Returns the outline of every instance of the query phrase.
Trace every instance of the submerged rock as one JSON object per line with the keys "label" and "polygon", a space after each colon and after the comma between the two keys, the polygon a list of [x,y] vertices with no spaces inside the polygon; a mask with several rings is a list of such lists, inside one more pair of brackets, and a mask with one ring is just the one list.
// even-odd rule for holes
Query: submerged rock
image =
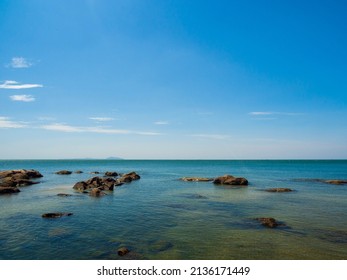
{"label": "submerged rock", "polygon": [[16,187],[0,187],[0,195],[4,194],[8,194],[17,193],[21,191]]}
{"label": "submerged rock", "polygon": [[179,180],[181,180],[187,182],[207,182],[215,180],[211,178],[195,177],[184,177]]}
{"label": "submerged rock", "polygon": [[262,225],[266,227],[273,228],[280,226],[280,225],[284,225],[283,223],[279,222],[273,218],[271,217],[263,217],[259,218],[255,218],[255,220],[260,221]]}
{"label": "submerged rock", "polygon": [[57,212],[53,213],[48,213],[42,214],[42,218],[57,218],[65,216],[69,216],[73,215],[73,213],[63,212]]}
{"label": "submerged rock", "polygon": [[66,170],[62,170],[55,172],[55,174],[62,175],[68,175],[72,174],[72,171]]}
{"label": "submerged rock", "polygon": [[316,182],[329,184],[338,185],[342,185],[347,184],[347,180],[337,179],[325,179],[307,178],[300,178],[298,179],[293,179],[293,181],[298,182]]}
{"label": "submerged rock", "polygon": [[324,182],[328,184],[341,185],[347,184],[347,180],[325,180]]}
{"label": "submerged rock", "polygon": [[266,192],[280,192],[278,193],[287,192],[291,192],[295,191],[289,188],[268,188],[270,189],[265,189]]}
{"label": "submerged rock", "polygon": [[130,252],[130,250],[126,247],[122,247],[117,250],[117,254],[120,256],[124,256]]}
{"label": "submerged rock", "polygon": [[244,178],[240,177],[235,177],[231,175],[226,175],[218,177],[213,180],[213,183],[219,185],[231,185],[244,186],[248,185],[248,180]]}
{"label": "submerged rock", "polygon": [[72,194],[60,193],[58,193],[57,196],[63,197],[67,197],[72,196]]}
{"label": "submerged rock", "polygon": [[90,197],[91,196],[97,197],[102,196],[107,194],[103,192],[98,188],[92,188],[89,193]]}
{"label": "submerged rock", "polygon": [[82,174],[84,172],[80,170],[76,170],[78,171],[74,171],[74,173],[78,174]]}

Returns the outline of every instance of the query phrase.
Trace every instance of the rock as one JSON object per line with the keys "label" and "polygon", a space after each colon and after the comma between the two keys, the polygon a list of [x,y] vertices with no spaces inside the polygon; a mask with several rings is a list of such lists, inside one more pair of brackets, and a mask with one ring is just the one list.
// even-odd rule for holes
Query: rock
{"label": "rock", "polygon": [[16,187],[0,187],[0,195],[4,194],[8,194],[17,193],[21,191]]}
{"label": "rock", "polygon": [[97,189],[111,191],[113,190],[115,186],[117,186],[121,185],[119,182],[112,178],[106,177],[108,178],[98,177],[94,177],[85,181],[81,181],[76,183],[73,187],[75,189],[79,191],[83,191],[94,188],[99,188]]}
{"label": "rock", "polygon": [[59,193],[56,195],[62,197],[66,197],[73,196],[71,194]]}
{"label": "rock", "polygon": [[[18,187],[27,186],[39,183],[40,182],[31,181],[30,179],[38,178],[43,177],[41,173],[35,170],[29,170],[21,169],[19,170],[12,170],[0,171],[0,187],[4,187],[8,188],[9,187],[14,188]],[[16,192],[18,191],[13,191]]]}
{"label": "rock", "polygon": [[273,218],[271,217],[260,217],[262,218],[257,218],[254,220],[260,221],[263,226],[271,228],[274,228],[278,226],[282,225],[284,224],[280,223]]}
{"label": "rock", "polygon": [[126,247],[122,247],[118,249],[117,252],[119,256],[124,256],[130,252],[130,250]]}
{"label": "rock", "polygon": [[139,180],[140,178],[140,176],[135,172],[129,172],[131,173],[124,174],[117,180],[121,183],[128,183],[134,180]]}
{"label": "rock", "polygon": [[74,173],[79,174],[83,173],[83,171],[79,170],[75,171],[74,172]]}
{"label": "rock", "polygon": [[96,171],[92,171],[94,172],[90,172],[90,174],[100,174],[100,172]]}
{"label": "rock", "polygon": [[21,169],[19,170],[12,170],[0,171],[0,178],[11,177],[15,178],[17,175],[19,179],[21,175],[26,177],[21,177],[22,179],[26,179],[39,178],[44,176],[39,172],[35,170],[31,169],[32,170]]}
{"label": "rock", "polygon": [[233,185],[244,186],[248,185],[248,183],[247,179],[239,177],[240,178],[237,178],[231,175],[223,175],[225,176],[221,176],[214,179],[213,182],[214,184],[229,185]]}
{"label": "rock", "polygon": [[207,182],[215,180],[211,178],[195,177],[184,177],[179,180],[181,180],[187,182]]}
{"label": "rock", "polygon": [[118,175],[118,173],[117,172],[113,172],[107,171],[106,173],[105,171],[105,176],[112,177],[117,177]]}
{"label": "rock", "polygon": [[72,174],[72,171],[64,170],[60,170],[62,171],[55,172],[55,174],[62,175],[68,175]]}
{"label": "rock", "polygon": [[289,188],[272,188],[268,189],[265,189],[266,192],[292,192],[293,190]]}
{"label": "rock", "polygon": [[92,188],[89,193],[90,196],[98,197],[100,196],[107,195],[99,189],[97,188]]}
{"label": "rock", "polygon": [[54,213],[48,213],[42,214],[42,218],[57,218],[65,216],[69,216],[73,215],[72,213],[62,212],[58,212]]}
{"label": "rock", "polygon": [[347,184],[347,180],[338,180],[334,179],[336,180],[324,180],[324,182],[328,184],[341,185]]}
{"label": "rock", "polygon": [[77,182],[73,187],[73,189],[75,189],[79,191],[83,191],[87,189],[88,187],[87,183],[83,181],[79,182]]}

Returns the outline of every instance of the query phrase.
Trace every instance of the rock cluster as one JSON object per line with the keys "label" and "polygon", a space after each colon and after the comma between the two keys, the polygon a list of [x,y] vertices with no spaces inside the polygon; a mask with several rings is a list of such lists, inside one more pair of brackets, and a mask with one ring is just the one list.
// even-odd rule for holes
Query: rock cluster
{"label": "rock cluster", "polygon": [[43,177],[41,173],[35,170],[31,169],[31,170],[20,169],[18,170],[12,170],[0,171],[0,194],[3,194],[16,193],[21,191],[17,187],[27,186],[39,183],[40,182],[32,181],[31,179],[39,178]]}
{"label": "rock cluster", "polygon": [[213,180],[213,183],[219,185],[230,185],[243,186],[247,186],[248,184],[248,180],[242,177],[235,177],[231,175],[226,175],[218,177]]}
{"label": "rock cluster", "polygon": [[[77,182],[72,188],[76,190],[82,192],[88,192],[92,196],[101,196],[107,194],[102,191],[113,191],[115,187],[123,185],[125,183],[130,183],[131,181],[140,179],[140,176],[136,172],[132,172],[123,175],[118,178],[104,177],[94,177],[84,181]],[[115,177],[119,174],[115,172],[106,172],[104,176],[111,176]],[[105,175],[107,174],[113,174],[111,175]]]}

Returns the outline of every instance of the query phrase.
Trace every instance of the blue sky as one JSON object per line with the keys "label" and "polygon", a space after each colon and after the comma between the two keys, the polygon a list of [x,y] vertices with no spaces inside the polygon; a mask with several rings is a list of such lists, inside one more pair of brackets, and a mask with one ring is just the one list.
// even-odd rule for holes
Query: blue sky
{"label": "blue sky", "polygon": [[291,158],[330,159],[347,158],[347,56],[347,5],[346,1],[247,1],[83,0],[69,1],[23,0],[0,0],[0,159],[57,158],[102,158],[112,156],[143,159],[283,159]]}

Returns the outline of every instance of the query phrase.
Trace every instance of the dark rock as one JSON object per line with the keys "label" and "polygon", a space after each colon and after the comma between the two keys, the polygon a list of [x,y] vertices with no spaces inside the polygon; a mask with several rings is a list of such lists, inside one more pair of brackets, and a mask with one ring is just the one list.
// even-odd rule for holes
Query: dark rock
{"label": "dark rock", "polygon": [[66,197],[73,196],[71,194],[59,193],[56,195],[62,197]]}
{"label": "dark rock", "polygon": [[112,177],[117,177],[118,175],[118,173],[117,172],[113,172],[107,171],[109,172],[105,172],[105,176]]}
{"label": "dark rock", "polygon": [[65,216],[69,216],[73,215],[72,213],[62,212],[58,212],[54,213],[48,213],[42,214],[42,218],[57,218]]}
{"label": "dark rock", "polygon": [[62,175],[68,175],[72,174],[72,171],[64,170],[60,170],[62,171],[55,172],[55,174]]}
{"label": "dark rock", "polygon": [[123,174],[120,179],[119,177],[119,182],[124,183],[128,183],[134,180],[139,180],[141,177],[135,172],[129,172],[131,173]]}
{"label": "dark rock", "polygon": [[90,174],[100,174],[100,172],[96,171],[92,171],[94,172],[90,172]]}
{"label": "dark rock", "polygon": [[347,184],[347,180],[335,179],[328,180],[326,179],[320,179],[304,178],[300,178],[298,179],[293,179],[293,181],[298,182],[316,182],[329,184],[338,185],[342,185]]}
{"label": "dark rock", "polygon": [[124,256],[130,252],[130,250],[126,247],[122,247],[118,249],[117,252],[119,256]]}
{"label": "dark rock", "polygon": [[262,218],[257,218],[254,220],[260,221],[262,225],[266,227],[273,228],[277,227],[284,224],[282,223],[281,223],[275,220],[274,218],[270,217],[260,217]]}
{"label": "dark rock", "polygon": [[231,175],[223,175],[225,176],[221,176],[214,179],[213,182],[214,184],[227,185],[231,185],[244,186],[248,185],[248,183],[247,179],[239,177],[238,178]]}
{"label": "dark rock", "polygon": [[83,191],[82,192],[88,188],[88,184],[86,182],[82,181],[81,182],[77,182],[73,187],[73,189],[75,189],[79,191]]}
{"label": "dark rock", "polygon": [[12,170],[0,171],[0,187],[13,187],[11,188],[26,186],[36,184],[40,182],[35,182],[30,180],[30,179],[43,177],[42,174],[35,170],[29,170],[21,169],[19,170]]}
{"label": "dark rock", "polygon": [[329,184],[338,185],[342,185],[347,184],[347,180],[324,180],[325,183]]}
{"label": "dark rock", "polygon": [[97,188],[92,188],[89,193],[90,196],[99,197],[105,195],[107,195],[99,189]]}
{"label": "dark rock", "polygon": [[281,192],[279,193],[286,192],[292,192],[293,190],[289,188],[272,188],[264,190],[267,192]]}
{"label": "dark rock", "polygon": [[0,187],[0,195],[4,194],[8,194],[17,193],[21,191],[16,187]]}
{"label": "dark rock", "polygon": [[21,169],[19,170],[12,170],[0,171],[0,178],[11,177],[16,178],[16,176],[18,176],[17,178],[22,179],[26,179],[39,178],[44,176],[39,172],[35,170],[31,169],[32,170]]}
{"label": "dark rock", "polygon": [[179,180],[181,180],[187,182],[207,182],[215,180],[211,178],[195,177],[184,177]]}
{"label": "dark rock", "polygon": [[83,173],[83,171],[79,170],[75,171],[74,172],[74,173],[79,174]]}

